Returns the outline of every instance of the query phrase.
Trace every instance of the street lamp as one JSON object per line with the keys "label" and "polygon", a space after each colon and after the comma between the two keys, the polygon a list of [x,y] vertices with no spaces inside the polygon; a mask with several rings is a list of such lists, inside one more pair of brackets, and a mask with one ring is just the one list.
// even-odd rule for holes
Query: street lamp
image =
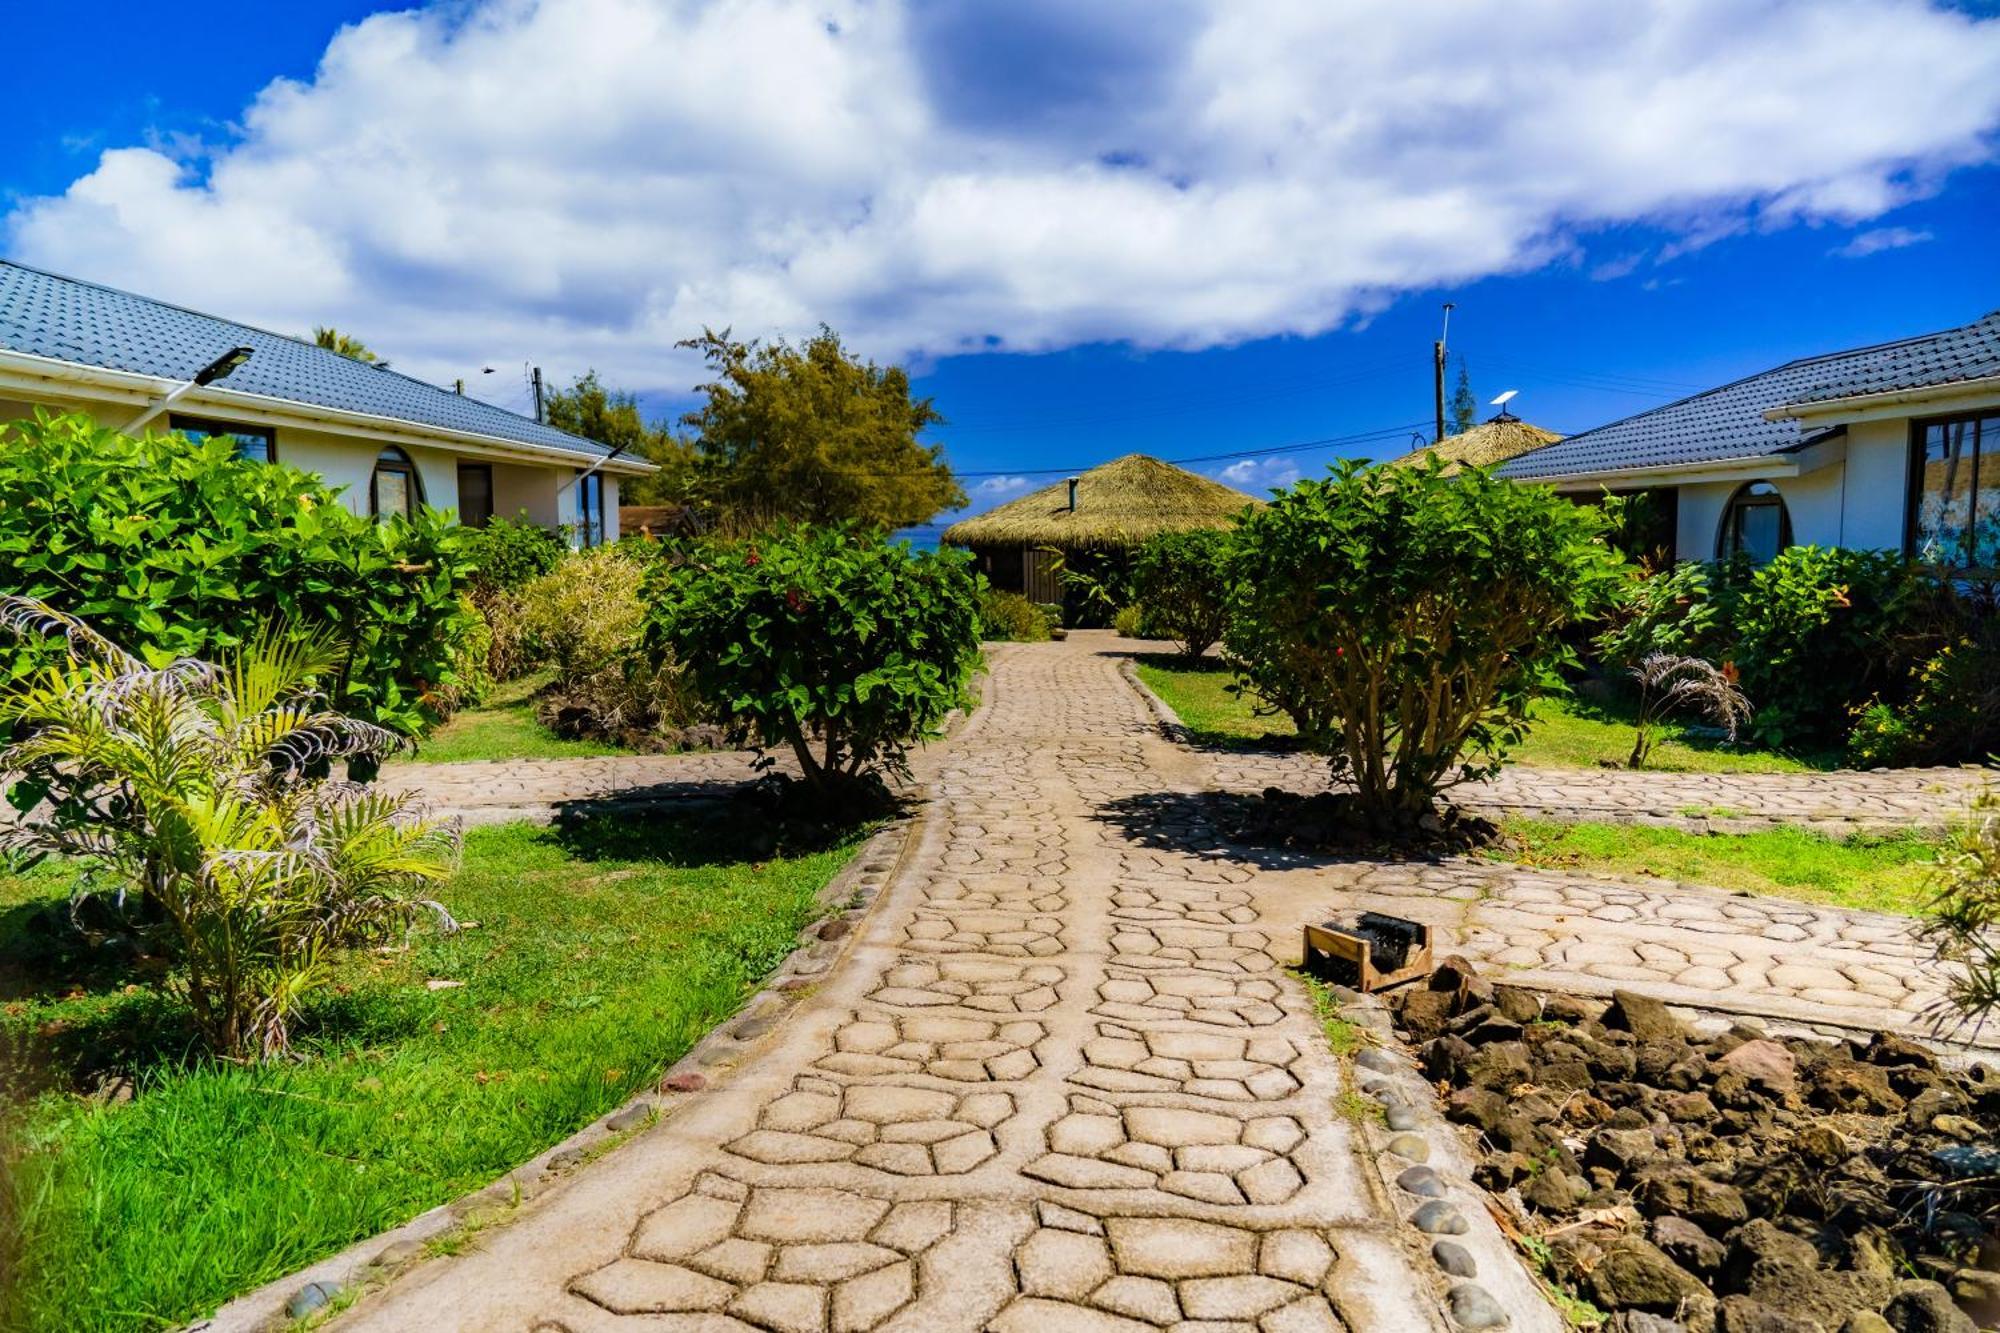
{"label": "street lamp", "polygon": [[124,433],[131,434],[152,420],[182,396],[194,388],[209,385],[225,378],[248,361],[255,350],[248,346],[237,346],[217,357],[199,370],[190,380],[176,387],[151,406],[124,428]]}

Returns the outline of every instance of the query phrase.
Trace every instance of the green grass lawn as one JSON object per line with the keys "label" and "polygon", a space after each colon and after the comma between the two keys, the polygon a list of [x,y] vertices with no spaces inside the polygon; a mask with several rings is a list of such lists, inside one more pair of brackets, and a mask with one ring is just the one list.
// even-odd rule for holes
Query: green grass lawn
{"label": "green grass lawn", "polygon": [[563,739],[552,732],[535,717],[534,696],[549,680],[544,673],[496,685],[479,705],[463,710],[422,740],[416,753],[399,762],[440,763],[528,758],[561,758],[599,756],[632,753],[627,749],[601,741]]}
{"label": "green grass lawn", "polygon": [[[1181,716],[1196,743],[1228,747],[1281,743],[1296,734],[1289,718],[1282,714],[1259,715],[1248,697],[1228,692],[1231,674],[1218,668],[1189,669],[1169,655],[1141,657],[1136,665],[1139,678]],[[1602,759],[1621,763],[1629,755],[1634,737],[1630,712],[1618,705],[1593,703],[1576,697],[1539,700],[1533,710],[1534,724],[1526,740],[1509,754],[1509,762],[1552,767],[1597,767]],[[1649,759],[1649,767],[1665,771],[1728,772],[1782,772],[1837,767],[1837,755],[1792,755],[1744,746],[1730,747],[1671,723],[1663,729]]]}
{"label": "green grass lawn", "polygon": [[1537,866],[1661,878],[1843,907],[1910,914],[1918,913],[1929,899],[1932,865],[1942,845],[1933,838],[1914,832],[1885,835],[1858,834],[1840,840],[1802,829],[1780,828],[1741,834],[1703,834],[1674,829],[1606,823],[1567,824],[1510,818],[1501,824],[1507,844],[1486,850],[1487,857]]}
{"label": "green grass lawn", "polygon": [[[450,938],[420,931],[405,950],[360,950],[337,961],[335,981],[295,1028],[299,1059],[256,1069],[192,1060],[175,1010],[124,972],[58,956],[32,918],[66,891],[59,872],[0,878],[0,1090],[0,1237],[10,1211],[18,1221],[18,1270],[0,1283],[0,1328],[23,1330],[149,1329],[180,1324],[239,1294],[484,1184],[618,1105],[740,1005],[815,914],[814,898],[858,844],[792,853],[774,847],[767,829],[723,827],[710,815],[587,824],[567,833],[516,825],[470,831],[463,870],[440,897],[469,928]],[[136,1069],[138,1095],[109,1106],[77,1094],[106,1069]]]}

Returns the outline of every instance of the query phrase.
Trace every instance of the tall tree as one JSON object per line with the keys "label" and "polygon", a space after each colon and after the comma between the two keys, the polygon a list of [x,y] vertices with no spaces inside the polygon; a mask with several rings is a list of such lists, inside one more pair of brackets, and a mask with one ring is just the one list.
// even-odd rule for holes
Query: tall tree
{"label": "tall tree", "polygon": [[692,446],[678,439],[667,424],[644,421],[635,395],[605,386],[593,368],[565,389],[557,389],[545,396],[544,413],[548,425],[659,465],[660,472],[643,478],[627,478],[621,482],[621,501],[632,503],[691,503],[695,498]]}
{"label": "tall tree", "polygon": [[378,364],[386,368],[388,363],[383,361],[358,339],[331,326],[315,326],[313,333],[313,342],[318,346],[354,360],[369,364]]}
{"label": "tall tree", "polygon": [[727,329],[681,343],[702,352],[716,378],[700,388],[706,404],[682,418],[695,431],[699,465],[718,505],[738,520],[860,521],[887,528],[913,525],[967,502],[939,447],[917,439],[922,429],[943,420],[928,398],[912,398],[907,373],[897,366],[881,367],[850,354],[833,331],[825,326],[802,345],[733,341]]}
{"label": "tall tree", "polygon": [[1460,434],[1471,429],[1477,422],[1477,404],[1470,382],[1465,362],[1462,356],[1458,360],[1458,375],[1455,389],[1449,405],[1449,425],[1451,434]]}

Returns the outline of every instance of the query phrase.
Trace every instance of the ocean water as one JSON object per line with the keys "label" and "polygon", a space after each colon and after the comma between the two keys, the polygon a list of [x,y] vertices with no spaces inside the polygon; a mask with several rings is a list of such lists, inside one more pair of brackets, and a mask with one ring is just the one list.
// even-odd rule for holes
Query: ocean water
{"label": "ocean water", "polygon": [[890,535],[890,542],[908,541],[916,550],[936,550],[940,544],[941,534],[946,524],[925,524],[893,531]]}

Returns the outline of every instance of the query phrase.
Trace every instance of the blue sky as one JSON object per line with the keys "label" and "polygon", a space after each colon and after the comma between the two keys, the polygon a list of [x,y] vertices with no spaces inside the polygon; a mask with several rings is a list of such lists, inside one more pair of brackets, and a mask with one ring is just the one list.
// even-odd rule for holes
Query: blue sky
{"label": "blue sky", "polygon": [[[681,409],[698,370],[670,345],[708,322],[744,333],[800,333],[824,318],[874,355],[908,361],[947,418],[942,440],[983,506],[1066,470],[1139,449],[1261,488],[1343,453],[1397,453],[1430,416],[1429,351],[1443,302],[1481,402],[1508,387],[1528,420],[1573,432],[1789,358],[1963,323],[1999,306],[2000,19],[1892,0],[1635,5],[1622,16],[1548,0],[1489,30],[1445,6],[1355,3],[1330,30],[1323,6],[1272,0],[1251,27],[1197,0],[800,6],[760,0],[721,11],[640,0],[465,0],[370,21],[367,3],[206,4],[198,24],[162,5],[18,6],[9,32],[42,59],[16,64],[0,161],[0,247],[13,257],[281,328],[338,322],[408,369],[442,380],[488,363],[503,369],[477,385],[501,403],[521,402],[519,367],[537,361],[557,379],[595,365],[663,415]],[[1211,457],[1376,432],[1380,440],[1238,460]]]}

